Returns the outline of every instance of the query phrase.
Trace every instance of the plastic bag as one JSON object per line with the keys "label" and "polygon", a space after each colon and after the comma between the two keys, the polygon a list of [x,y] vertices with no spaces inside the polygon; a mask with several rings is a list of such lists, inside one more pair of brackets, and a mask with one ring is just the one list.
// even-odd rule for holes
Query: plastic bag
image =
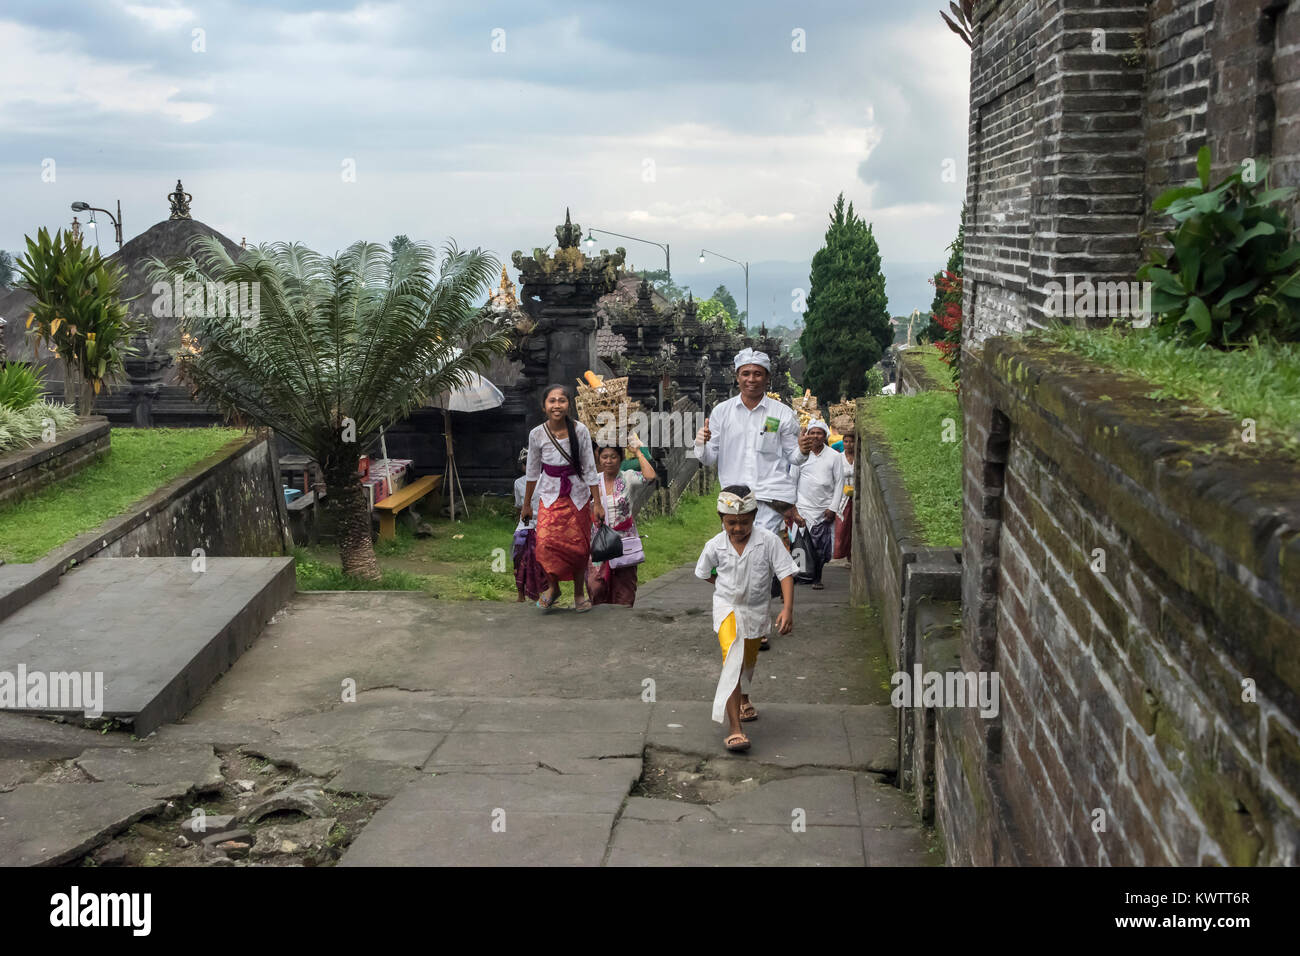
{"label": "plastic bag", "polygon": [[603,562],[623,555],[623,545],[622,536],[607,525],[602,522],[593,533],[590,550],[590,557],[593,562]]}

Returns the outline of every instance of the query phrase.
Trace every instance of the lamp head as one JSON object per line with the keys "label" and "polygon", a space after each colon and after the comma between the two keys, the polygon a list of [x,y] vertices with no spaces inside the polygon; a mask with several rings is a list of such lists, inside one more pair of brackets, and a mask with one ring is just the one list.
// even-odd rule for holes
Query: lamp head
{"label": "lamp head", "polygon": [[91,208],[87,202],[77,201],[71,204],[71,209],[74,211],[85,211]]}
{"label": "lamp head", "polygon": [[703,250],[702,250],[699,255],[699,262],[703,263],[704,261],[705,263],[705,255]]}

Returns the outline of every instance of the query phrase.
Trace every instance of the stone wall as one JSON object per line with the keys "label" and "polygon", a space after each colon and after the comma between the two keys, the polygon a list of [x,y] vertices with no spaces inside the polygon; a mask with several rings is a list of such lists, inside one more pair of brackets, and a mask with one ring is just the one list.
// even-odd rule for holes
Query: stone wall
{"label": "stone wall", "polygon": [[110,424],[101,416],[87,416],[74,428],[64,433],[53,442],[15,450],[0,455],[0,503],[14,501],[43,489],[50,483],[70,476],[109,453],[110,447]]}
{"label": "stone wall", "polygon": [[287,537],[287,516],[272,444],[260,435],[228,447],[225,457],[205,468],[197,468],[153,495],[126,517],[128,524],[117,528],[121,533],[101,550],[109,557],[147,557],[189,555],[198,547],[208,556],[270,556],[285,553]]}
{"label": "stone wall", "polygon": [[1202,416],[1145,397],[1147,387],[1030,344],[999,337],[964,364],[965,445],[962,669],[1000,674],[1001,712],[991,721],[954,708],[937,712],[936,811],[951,861],[981,864],[1296,865],[1300,838],[1300,655],[1300,464],[1241,441],[1240,422],[1225,415]]}
{"label": "stone wall", "polygon": [[[1049,283],[1132,281],[1143,256],[1140,230],[1160,231],[1166,225],[1149,212],[1151,200],[1163,190],[1193,178],[1196,151],[1208,141],[1213,147],[1215,175],[1225,174],[1246,159],[1274,161],[1274,185],[1300,184],[1300,0],[985,0],[978,5],[971,73],[963,325],[966,346],[975,348],[986,338],[1046,323]],[[1109,325],[1111,315],[1072,319]]]}
{"label": "stone wall", "polygon": [[[850,585],[852,602],[877,607],[891,670],[910,673],[920,659],[922,639],[933,629],[950,623],[956,614],[961,581],[960,552],[952,548],[935,548],[924,545],[910,498],[888,448],[869,413],[870,403],[861,401],[857,428],[859,452],[855,457],[852,555]],[[906,707],[899,709],[900,786],[911,791],[932,774],[932,763],[926,764],[924,751],[918,752],[918,742],[924,738],[924,709]],[[922,790],[921,799],[923,816],[929,792]]]}

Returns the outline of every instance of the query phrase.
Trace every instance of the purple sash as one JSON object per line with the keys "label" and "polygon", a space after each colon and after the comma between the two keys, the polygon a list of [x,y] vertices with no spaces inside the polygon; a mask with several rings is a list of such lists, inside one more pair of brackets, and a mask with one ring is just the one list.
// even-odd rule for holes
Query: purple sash
{"label": "purple sash", "polygon": [[572,465],[555,465],[543,463],[542,468],[544,473],[551,477],[557,477],[561,479],[559,493],[560,497],[570,497],[572,486],[570,476],[578,474]]}

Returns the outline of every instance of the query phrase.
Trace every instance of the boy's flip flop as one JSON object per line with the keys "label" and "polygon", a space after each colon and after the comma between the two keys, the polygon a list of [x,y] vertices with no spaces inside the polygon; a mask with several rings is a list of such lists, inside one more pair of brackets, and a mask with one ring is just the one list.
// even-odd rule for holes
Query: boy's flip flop
{"label": "boy's flip flop", "polygon": [[751,702],[746,701],[741,703],[739,710],[739,714],[741,722],[751,722],[757,720],[759,715],[756,709]]}
{"label": "boy's flip flop", "polygon": [[744,752],[750,750],[751,742],[743,733],[736,733],[730,735],[724,740],[724,744],[727,750],[731,752]]}
{"label": "boy's flip flop", "polygon": [[764,651],[770,650],[771,645],[767,637],[763,637],[760,641],[760,645],[759,650]]}

